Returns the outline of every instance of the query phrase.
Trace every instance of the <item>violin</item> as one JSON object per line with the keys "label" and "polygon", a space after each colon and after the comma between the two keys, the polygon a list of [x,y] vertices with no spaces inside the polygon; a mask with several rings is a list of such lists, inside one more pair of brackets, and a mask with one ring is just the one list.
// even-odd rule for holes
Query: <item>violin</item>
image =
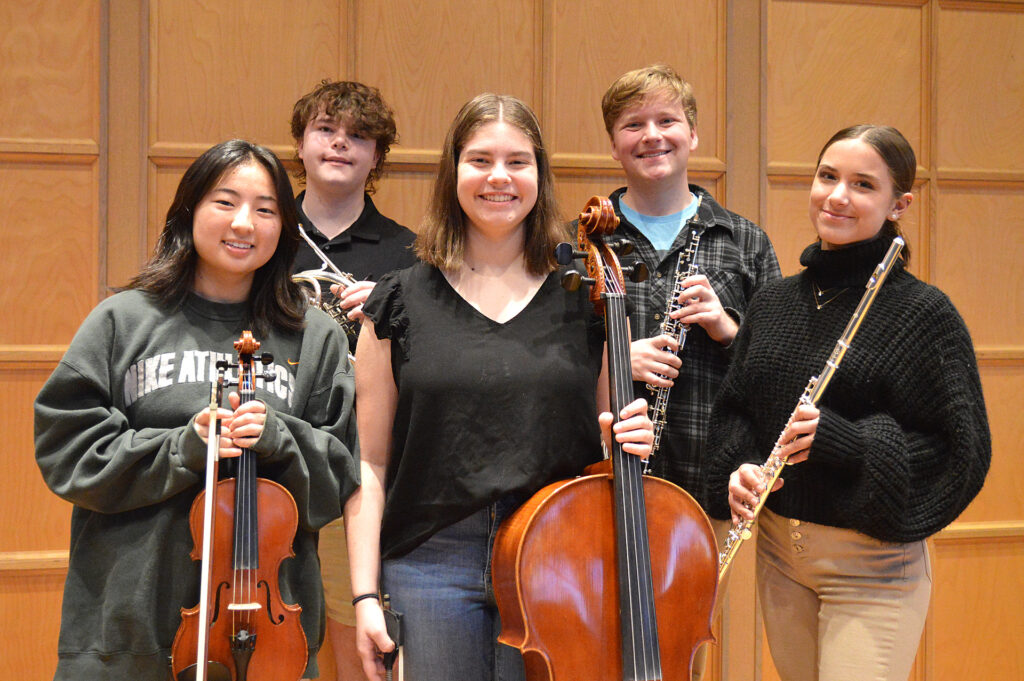
{"label": "violin", "polygon": [[[528,681],[576,680],[618,681],[689,680],[692,658],[699,645],[711,639],[712,612],[717,590],[717,546],[709,520],[691,496],[672,483],[643,474],[643,460],[622,451],[620,444],[613,441],[609,460],[588,467],[583,476],[545,486],[505,521],[496,534],[492,568],[495,596],[503,627],[498,640],[522,651]],[[624,274],[638,282],[646,275],[645,269],[621,267],[612,248],[625,248],[628,242],[608,244],[601,238],[612,233],[619,222],[608,198],[593,197],[579,217],[576,248],[562,243],[556,253],[561,264],[585,257],[586,277],[572,270],[563,275],[563,286],[571,289],[587,282],[595,309],[605,316],[612,412],[616,417],[633,399],[628,326],[625,305]]]}
{"label": "violin", "polygon": [[[236,460],[236,477],[217,481],[219,430],[216,413],[220,400],[219,388],[215,387],[211,396],[206,487],[195,499],[190,512],[190,525],[195,546],[191,558],[203,561],[200,601],[193,609],[182,609],[182,620],[172,646],[171,672],[177,681],[299,681],[305,670],[309,651],[300,620],[301,606],[283,603],[279,588],[278,570],[283,559],[294,556],[292,545],[299,520],[295,500],[282,485],[256,476],[256,454],[245,448]],[[273,361],[269,354],[255,355],[260,345],[248,330],[233,344],[239,356],[237,365],[218,364],[218,384],[223,384],[223,370],[229,366],[237,367],[240,403],[255,399],[256,361],[266,365]],[[265,382],[275,378],[270,372],[260,375]]]}

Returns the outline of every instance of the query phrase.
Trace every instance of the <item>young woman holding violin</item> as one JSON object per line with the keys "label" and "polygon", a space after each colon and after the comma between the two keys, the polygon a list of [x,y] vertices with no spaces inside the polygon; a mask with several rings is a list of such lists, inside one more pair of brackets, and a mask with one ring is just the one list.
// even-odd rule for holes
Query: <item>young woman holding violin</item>
{"label": "young woman holding violin", "polygon": [[[906,681],[913,664],[929,604],[932,578],[925,539],[953,521],[981,489],[990,463],[991,443],[976,359],[967,327],[946,295],[905,271],[906,249],[880,288],[817,406],[797,403],[807,381],[821,372],[858,306],[867,282],[899,233],[898,221],[910,204],[917,160],[908,142],[895,128],[863,125],[840,130],[822,148],[810,192],[809,213],[819,239],[801,254],[802,273],[766,285],[754,299],[734,345],[733,361],[712,411],[707,472],[709,512],[717,517],[751,521],[762,494],[770,494],[758,518],[757,563],[758,590],[771,654],[783,681],[843,680]],[[789,461],[773,491],[765,489],[761,467],[777,439]]]}
{"label": "young woman holding violin", "polygon": [[[557,214],[550,165],[535,116],[525,104],[513,97],[483,94],[464,105],[448,130],[428,218],[415,244],[421,263],[381,279],[363,309],[366,316],[357,351],[357,391],[363,485],[346,506],[353,589],[356,595],[357,639],[366,674],[372,679],[383,672],[376,654],[394,647],[386,633],[377,594],[380,588],[404,616],[405,670],[415,681],[521,679],[524,673],[520,652],[494,642],[501,626],[493,598],[489,566],[495,531],[506,516],[546,483],[580,474],[585,466],[602,458],[598,413],[607,403],[603,321],[595,314],[584,290],[569,294],[560,286],[553,250],[570,236]],[[643,399],[624,408],[613,431],[626,452],[648,455],[653,434]],[[604,413],[600,423],[611,425],[611,414]]]}
{"label": "young woman holding violin", "polygon": [[284,485],[296,502],[299,526],[294,538],[295,557],[281,563],[279,581],[284,603],[298,603],[309,650],[305,676],[316,677],[323,608],[314,532],[341,513],[341,505],[357,484],[352,378],[343,331],[325,314],[308,306],[289,276],[299,239],[295,207],[286,170],[270,150],[236,139],[211,147],[189,167],[179,185],[154,256],[126,289],[102,302],[86,319],[35,403],[36,458],[46,482],[54,492],[73,504],[71,548],[64,597],[56,679],[167,680],[172,642],[181,620],[180,609],[196,606],[201,569],[189,556],[193,543],[187,516],[204,478],[211,381],[217,360],[231,359],[233,342],[249,328],[275,361],[262,369],[274,373],[274,381],[255,381],[255,400],[240,405],[237,394],[230,394],[230,409],[222,408],[221,457],[229,457],[245,448],[256,454],[258,475]]}

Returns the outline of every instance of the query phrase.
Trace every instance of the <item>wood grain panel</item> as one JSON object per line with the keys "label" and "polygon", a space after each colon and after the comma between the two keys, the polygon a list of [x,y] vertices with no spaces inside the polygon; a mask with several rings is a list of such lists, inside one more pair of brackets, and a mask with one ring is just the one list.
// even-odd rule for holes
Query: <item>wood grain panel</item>
{"label": "wood grain panel", "polygon": [[[609,154],[609,144],[601,113],[601,98],[608,87],[623,73],[655,62],[668,63],[694,86],[698,107],[697,128],[700,145],[697,154],[724,159],[724,143],[725,1],[686,3],[684,11],[670,11],[668,5],[657,0],[635,0],[626,5],[616,0],[595,0],[584,3],[563,1],[555,2],[550,27],[550,61],[545,64],[550,84],[550,120],[544,121],[549,143],[559,153]],[[734,103],[738,106],[758,106],[756,101]]]}
{"label": "wood grain panel", "polygon": [[323,78],[337,79],[346,71],[345,55],[346,15],[339,0],[313,0],[295,3],[246,0],[238,2],[209,2],[201,0],[152,1],[150,11],[150,140],[155,144],[170,142],[194,142],[208,146],[236,136],[264,144],[290,144],[289,122],[293,102]]}
{"label": "wood grain panel", "polygon": [[919,162],[927,167],[928,149],[924,142],[925,91],[922,86],[926,66],[922,35],[923,9],[919,7],[776,1],[768,2],[766,22],[766,143],[768,162],[816,160],[821,145],[835,132],[847,126],[860,123],[888,124],[899,128],[919,154]]}
{"label": "wood grain panel", "polygon": [[974,170],[994,170],[1024,172],[1024,135],[1020,134],[1021,104],[1024,100],[1024,11],[1022,6],[1005,8],[1012,11],[976,11],[968,5],[958,9],[945,7],[941,2],[937,22],[936,119],[936,163],[944,172],[959,174]]}
{"label": "wood grain panel", "polygon": [[445,133],[462,104],[483,91],[515,95],[537,109],[540,95],[535,76],[538,64],[537,3],[533,0],[515,0],[499,3],[467,3],[460,0],[439,0],[427,3],[412,3],[405,0],[354,0],[357,25],[354,78],[378,87],[395,112],[401,143],[397,150],[435,150],[441,147]]}
{"label": "wood grain panel", "polygon": [[1024,270],[1020,266],[1020,256],[1024,251],[1024,185],[940,184],[936,211],[934,276],[932,281],[949,295],[967,323],[976,347],[1005,346],[1024,351]]}
{"label": "wood grain panel", "polygon": [[0,573],[0,609],[7,623],[2,640],[2,665],[4,677],[8,679],[22,679],[28,681],[39,681],[52,678],[56,668],[61,599],[63,591],[64,575],[63,571],[48,571],[41,573]]}
{"label": "wood grain panel", "polygon": [[934,542],[932,617],[932,663],[928,681],[958,681],[962,679],[1024,679],[1024,647],[1020,646],[1019,633],[1024,630],[1024,613],[1019,606],[1024,594],[1024,582],[1020,578],[1021,566],[1024,561],[1024,543],[1020,538]]}
{"label": "wood grain panel", "polygon": [[0,308],[8,322],[0,325],[0,344],[67,344],[82,320],[95,304],[98,287],[98,174],[96,164],[70,165],[32,162],[14,164],[0,163],[0,226],[0,270],[4,277],[4,286],[0,287]]}
{"label": "wood grain panel", "polygon": [[[768,209],[765,229],[773,242],[784,276],[794,274],[800,271],[799,257],[804,248],[818,238],[809,217],[809,195],[812,178],[784,177],[770,179],[767,200]],[[901,227],[912,250],[910,271],[920,276],[921,267],[928,251],[927,244],[922,243],[922,220],[927,210],[927,186],[919,185],[914,189],[915,199],[901,222]]]}
{"label": "wood grain panel", "polygon": [[1024,365],[1019,364],[1015,366],[982,366],[981,371],[982,381],[992,434],[993,450],[992,464],[984,486],[979,495],[959,518],[957,524],[967,522],[1024,521],[1024,478],[1018,474],[1021,456],[1024,451],[1024,424],[1019,416],[1024,410]]}
{"label": "wood grain panel", "polygon": [[0,517],[6,519],[0,525],[0,550],[6,552],[63,549],[67,547],[70,525],[70,505],[61,500],[48,489],[35,462],[33,436],[33,404],[38,391],[49,375],[51,368],[23,368],[3,363],[0,367],[0,384],[3,388],[3,396],[0,400],[0,433],[4,433],[4,482],[6,490],[17,490],[16,494],[0,494]]}
{"label": "wood grain panel", "polygon": [[165,223],[167,211],[173,200],[178,186],[185,171],[194,159],[160,159],[159,164],[151,164],[149,175],[149,217],[147,221],[146,254],[150,257]]}
{"label": "wood grain panel", "polygon": [[378,190],[374,197],[374,202],[380,211],[414,232],[418,231],[427,210],[435,179],[436,171],[432,170],[409,171],[396,169],[388,172],[378,186]]}
{"label": "wood grain panel", "polygon": [[59,140],[96,143],[99,139],[100,101],[100,3],[74,0],[41,0],[29,3],[5,2],[0,7],[0,80],[4,91],[0,98],[0,139],[20,139],[33,142]]}

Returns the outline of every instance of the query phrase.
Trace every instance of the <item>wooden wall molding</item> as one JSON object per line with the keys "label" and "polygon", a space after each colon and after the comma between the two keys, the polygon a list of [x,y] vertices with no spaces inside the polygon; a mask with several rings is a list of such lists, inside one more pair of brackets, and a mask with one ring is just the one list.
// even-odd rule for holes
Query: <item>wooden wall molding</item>
{"label": "wooden wall molding", "polygon": [[19,157],[53,160],[47,157],[58,156],[61,163],[78,164],[87,163],[89,159],[93,159],[100,154],[100,146],[98,141],[90,139],[34,138],[7,138],[0,138],[0,155],[7,157]]}
{"label": "wooden wall molding", "polygon": [[0,576],[11,573],[20,573],[31,572],[35,573],[66,572],[68,566],[69,550],[45,551],[0,552]]}
{"label": "wooden wall molding", "polygon": [[22,364],[30,364],[47,363],[52,367],[62,358],[67,349],[67,345],[36,345],[0,345],[0,364],[11,366]]}
{"label": "wooden wall molding", "polygon": [[968,541],[1012,539],[1024,539],[1024,520],[1014,520],[1012,521],[969,522],[957,522],[942,530],[931,539],[936,543],[960,543]]}

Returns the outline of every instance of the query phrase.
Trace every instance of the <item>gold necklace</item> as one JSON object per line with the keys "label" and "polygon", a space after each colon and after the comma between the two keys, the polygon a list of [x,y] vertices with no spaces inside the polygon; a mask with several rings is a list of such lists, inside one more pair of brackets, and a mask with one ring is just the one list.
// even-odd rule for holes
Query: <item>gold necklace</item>
{"label": "gold necklace", "polygon": [[826,289],[821,289],[816,282],[812,281],[812,287],[814,294],[814,301],[818,311],[830,303],[847,291],[849,287],[834,287]]}

